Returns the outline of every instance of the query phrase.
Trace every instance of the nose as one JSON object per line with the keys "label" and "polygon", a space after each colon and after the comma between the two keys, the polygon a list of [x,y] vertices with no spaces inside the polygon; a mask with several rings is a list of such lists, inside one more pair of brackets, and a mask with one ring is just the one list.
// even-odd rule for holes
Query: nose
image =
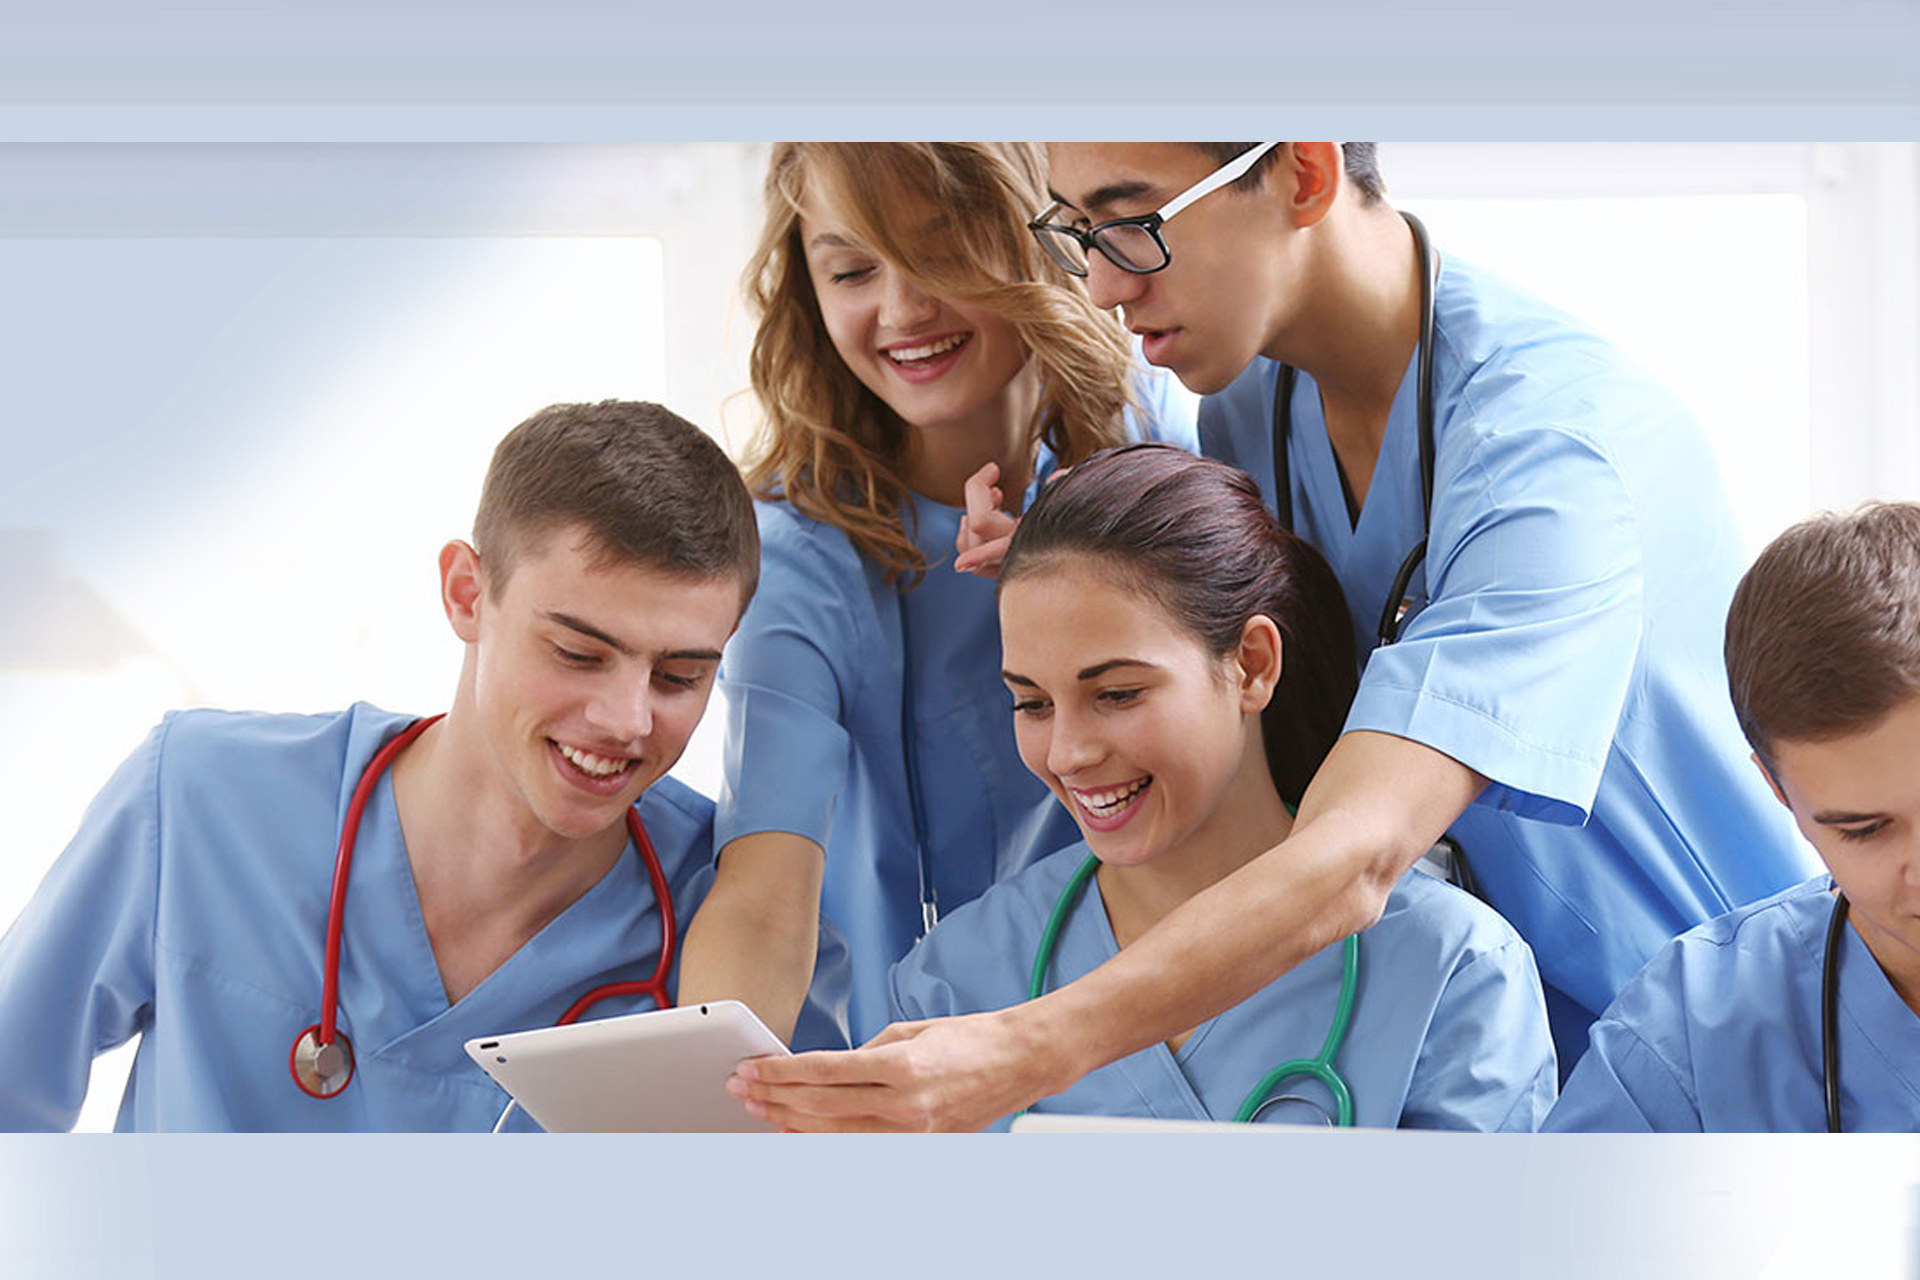
{"label": "nose", "polygon": [[1082,716],[1073,711],[1056,707],[1051,723],[1046,755],[1048,770],[1056,777],[1064,780],[1096,765],[1104,756],[1105,748],[1091,724]]}
{"label": "nose", "polygon": [[939,310],[939,301],[919,288],[900,271],[891,270],[885,273],[880,314],[881,323],[888,328],[903,331],[910,331],[931,322]]}
{"label": "nose", "polygon": [[1086,285],[1090,299],[1096,307],[1102,310],[1109,310],[1136,299],[1147,286],[1148,276],[1124,271],[1111,263],[1104,254],[1096,250],[1088,254]]}
{"label": "nose", "polygon": [[637,753],[637,748],[650,735],[652,727],[652,694],[649,673],[641,673],[635,678],[609,682],[587,705],[586,718],[595,730],[607,735],[610,744],[622,744]]}

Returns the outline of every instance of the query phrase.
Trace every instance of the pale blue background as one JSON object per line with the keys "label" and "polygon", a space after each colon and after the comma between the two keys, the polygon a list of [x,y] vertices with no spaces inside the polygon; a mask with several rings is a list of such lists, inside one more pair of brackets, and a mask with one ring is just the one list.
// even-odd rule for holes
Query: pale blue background
{"label": "pale blue background", "polygon": [[[708,120],[672,110],[671,104],[1093,102],[1465,104],[1479,109],[1524,100],[1575,104],[1590,112],[1611,103],[1914,107],[1919,12],[1909,0],[1828,0],[1824,4],[1733,4],[1723,0],[1488,0],[1469,6],[1434,6],[1409,0],[1349,0],[1337,6],[1261,5],[1263,31],[1248,31],[1243,0],[1102,0],[1101,4],[985,0],[959,7],[883,3],[646,5],[567,0],[542,5],[371,0],[200,3],[182,18],[183,5],[81,2],[9,5],[0,26],[0,99],[44,102],[351,101],[377,103],[657,103],[675,137],[715,137]],[[860,136],[886,136],[896,120],[861,111]],[[1115,69],[1152,67],[1150,84],[1119,84]],[[1502,137],[1527,124],[1510,118],[1492,127]],[[1486,35],[1463,39],[1465,22]]]}
{"label": "pale blue background", "polygon": [[[1801,1258],[1829,1232],[1832,1275],[1878,1280],[1913,1274],[1919,1144],[1908,1138],[1684,1138],[1272,1132],[1229,1135],[796,1139],[650,1136],[553,1138],[15,1137],[0,1142],[0,1274],[82,1280],[141,1277],[382,1276],[860,1276],[919,1277],[1160,1275],[1399,1276],[1438,1280],[1786,1280],[1775,1257]],[[1849,1241],[1874,1236],[1871,1252]]]}

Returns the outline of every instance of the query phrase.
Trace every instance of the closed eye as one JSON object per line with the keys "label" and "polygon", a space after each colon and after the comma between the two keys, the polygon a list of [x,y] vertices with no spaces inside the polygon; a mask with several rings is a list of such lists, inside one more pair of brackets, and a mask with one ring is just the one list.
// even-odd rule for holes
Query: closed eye
{"label": "closed eye", "polygon": [[830,273],[829,278],[830,283],[837,285],[855,282],[870,275],[873,270],[870,266],[854,269]]}
{"label": "closed eye", "polygon": [[1883,819],[1858,826],[1836,828],[1838,834],[1844,841],[1863,841],[1868,840],[1882,833],[1888,825],[1888,821]]}
{"label": "closed eye", "polygon": [[1104,705],[1112,707],[1123,707],[1136,702],[1144,692],[1143,687],[1128,687],[1126,688],[1113,688],[1101,690],[1097,695],[1097,700]]}
{"label": "closed eye", "polygon": [[1044,715],[1051,705],[1044,699],[1032,698],[1016,699],[1011,710],[1016,714],[1031,717],[1038,717]]}
{"label": "closed eye", "polygon": [[589,668],[599,664],[600,659],[597,655],[589,654],[567,649],[556,645],[553,650],[558,659],[567,665],[576,667]]}

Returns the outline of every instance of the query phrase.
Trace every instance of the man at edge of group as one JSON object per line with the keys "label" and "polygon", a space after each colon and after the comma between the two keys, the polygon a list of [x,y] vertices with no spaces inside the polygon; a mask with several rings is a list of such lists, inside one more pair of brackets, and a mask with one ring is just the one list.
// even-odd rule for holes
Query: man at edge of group
{"label": "man at edge of group", "polygon": [[[1288,455],[1293,525],[1334,563],[1366,650],[1401,558],[1426,537],[1399,642],[1371,654],[1346,732],[1315,777],[1286,843],[1179,908],[1122,956],[1040,1000],[998,1012],[891,1028],[863,1050],[743,1067],[751,1106],[792,1127],[972,1127],[1062,1088],[1091,1068],[1192,1027],[1378,915],[1391,885],[1445,832],[1456,835],[1484,894],[1532,944],[1549,988],[1565,1070],[1578,1058],[1591,1019],[1661,944],[1692,925],[1805,878],[1812,866],[1753,770],[1723,696],[1718,626],[1744,558],[1706,443],[1678,404],[1615,351],[1562,314],[1451,257],[1422,261],[1411,224],[1385,203],[1369,144],[1276,143],[1233,185],[1183,201],[1250,144],[1053,144],[1049,147],[1051,206],[1035,231],[1083,261],[1095,304],[1120,307],[1148,357],[1203,394],[1202,448],[1251,471],[1272,495],[1272,412],[1280,364],[1297,369]],[[1432,272],[1435,465],[1431,522],[1424,517],[1416,424],[1423,273]],[[976,486],[962,566],[991,567],[1011,526]]]}
{"label": "man at edge of group", "polygon": [[[1736,909],[1673,940],[1631,981],[1593,1027],[1591,1046],[1545,1126],[1548,1130],[1698,1132],[1920,1131],[1920,824],[1920,504],[1881,503],[1796,524],[1763,550],[1737,590],[1726,624],[1725,651],[1732,705],[1753,749],[1753,762],[1828,870],[1789,890]],[[1834,1011],[1831,1037],[1821,1026],[1829,998]]]}
{"label": "man at edge of group", "polygon": [[[655,404],[553,405],[515,428],[494,452],[470,541],[450,541],[439,554],[441,604],[463,649],[450,711],[426,722],[361,703],[333,715],[274,715],[197,710],[171,713],[101,789],[77,833],[0,947],[0,1130],[69,1129],[79,1116],[95,1054],[140,1036],[115,1127],[138,1130],[487,1130],[508,1099],[463,1051],[466,1039],[553,1024],[590,990],[648,980],[661,958],[664,904],[632,834],[635,814],[683,928],[712,882],[713,802],[668,776],[707,705],[723,645],[756,587],[759,549],[750,497],[724,452],[698,428]],[[846,957],[836,933],[822,930],[815,991],[799,1018],[801,1044],[845,1044]],[[337,958],[337,1028],[347,1045],[321,1034],[331,903],[344,911]],[[336,884],[336,845],[368,780],[344,893]],[[620,990],[588,1016],[652,1009],[653,996]],[[336,1061],[291,1052],[294,1043],[324,1044]]]}

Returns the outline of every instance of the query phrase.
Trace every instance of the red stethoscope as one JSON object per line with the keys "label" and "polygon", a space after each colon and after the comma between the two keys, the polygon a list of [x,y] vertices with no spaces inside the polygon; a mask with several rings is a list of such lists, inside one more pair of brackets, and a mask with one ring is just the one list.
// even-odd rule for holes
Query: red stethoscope
{"label": "red stethoscope", "polygon": [[[348,1037],[337,1029],[339,965],[346,893],[357,834],[363,810],[377,782],[396,756],[443,715],[419,718],[381,748],[367,765],[352,795],[339,839],[329,909],[324,953],[321,1021],[301,1032],[291,1047],[288,1066],[299,1089],[318,1100],[335,1097],[345,1089],[354,1075],[354,1053]],[[661,913],[661,945],[659,958],[651,976],[645,980],[603,984],[580,997],[560,1017],[555,1025],[571,1024],[602,1000],[629,995],[649,995],[659,1009],[673,1006],[665,987],[676,945],[675,917],[669,886],[655,850],[636,809],[629,807],[626,814],[627,829],[646,867]]]}

